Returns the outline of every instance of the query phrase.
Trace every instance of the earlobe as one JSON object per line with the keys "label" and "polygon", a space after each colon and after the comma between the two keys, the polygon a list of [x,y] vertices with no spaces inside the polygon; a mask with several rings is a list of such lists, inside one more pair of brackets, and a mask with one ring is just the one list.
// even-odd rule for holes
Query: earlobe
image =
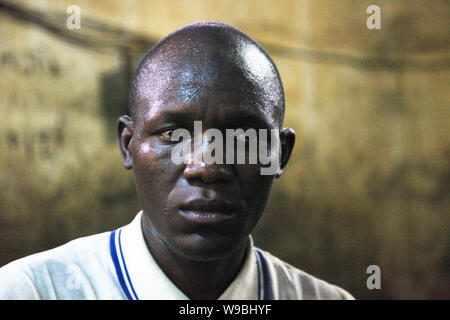
{"label": "earlobe", "polygon": [[126,115],[119,117],[117,126],[118,132],[118,137],[119,147],[122,157],[124,167],[128,170],[132,169],[132,156],[129,148],[130,146],[130,142],[133,136],[134,130],[134,124],[132,119],[129,116]]}
{"label": "earlobe", "polygon": [[280,166],[278,170],[277,171],[275,178],[279,178],[283,173],[286,166],[289,161],[291,155],[295,144],[295,131],[291,128],[283,128],[280,133],[281,153],[281,157]]}

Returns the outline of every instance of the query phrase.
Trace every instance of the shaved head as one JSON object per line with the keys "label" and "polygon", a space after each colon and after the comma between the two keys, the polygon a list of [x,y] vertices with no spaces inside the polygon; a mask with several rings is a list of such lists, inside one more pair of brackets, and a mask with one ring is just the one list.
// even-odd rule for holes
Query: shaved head
{"label": "shaved head", "polygon": [[[131,84],[129,96],[130,115],[134,121],[144,112],[153,107],[165,107],[175,95],[181,103],[199,103],[198,99],[205,96],[203,90],[213,90],[219,94],[227,94],[231,97],[239,97],[229,103],[239,104],[241,108],[258,109],[269,117],[272,126],[280,128],[283,122],[285,105],[283,89],[280,77],[275,64],[263,49],[254,41],[241,31],[227,24],[212,22],[201,22],[186,26],[173,32],[159,42],[142,58]],[[200,103],[208,104],[206,100]]]}

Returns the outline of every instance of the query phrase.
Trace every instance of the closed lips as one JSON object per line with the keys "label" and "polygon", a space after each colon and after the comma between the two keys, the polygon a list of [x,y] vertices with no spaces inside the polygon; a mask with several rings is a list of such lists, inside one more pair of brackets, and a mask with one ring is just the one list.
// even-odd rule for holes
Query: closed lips
{"label": "closed lips", "polygon": [[182,205],[180,209],[183,210],[195,211],[201,213],[201,212],[208,213],[213,213],[232,214],[238,211],[238,206],[228,202],[221,200],[211,200],[198,199],[187,202],[187,203]]}

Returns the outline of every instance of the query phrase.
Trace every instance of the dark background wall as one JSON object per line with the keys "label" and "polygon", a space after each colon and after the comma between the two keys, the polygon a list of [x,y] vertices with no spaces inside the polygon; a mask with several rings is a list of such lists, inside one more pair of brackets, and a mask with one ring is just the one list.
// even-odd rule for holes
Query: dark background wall
{"label": "dark background wall", "polygon": [[[242,1],[21,1],[0,1],[0,114],[3,124],[0,128],[0,266],[17,258],[62,244],[74,238],[112,229],[129,222],[139,209],[131,173],[123,170],[115,138],[115,120],[125,110],[128,82],[142,54],[164,35],[188,23],[203,20],[223,21],[242,29],[262,44],[278,65],[285,87],[287,106],[286,125],[296,129],[298,139],[292,160],[284,176],[276,182],[264,216],[254,233],[255,244],[304,270],[347,289],[359,299],[450,298],[449,283],[450,260],[449,177],[449,31],[450,6],[448,1]],[[368,290],[366,268],[373,264],[381,266],[382,290]],[[381,9],[381,30],[369,30],[366,26],[368,4],[378,4]],[[70,30],[66,28],[67,8],[72,3],[81,8],[81,30]]]}

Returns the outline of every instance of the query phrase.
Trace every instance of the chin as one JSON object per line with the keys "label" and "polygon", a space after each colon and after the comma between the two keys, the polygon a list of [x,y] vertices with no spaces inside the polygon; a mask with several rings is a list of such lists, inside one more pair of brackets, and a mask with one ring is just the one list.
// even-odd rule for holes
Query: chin
{"label": "chin", "polygon": [[206,262],[225,258],[228,256],[241,245],[245,245],[245,241],[247,241],[248,235],[237,236],[235,235],[231,236],[219,235],[213,234],[215,235],[200,233],[195,233],[193,234],[185,235],[179,238],[174,245],[174,250],[179,254],[185,257],[193,260]]}

